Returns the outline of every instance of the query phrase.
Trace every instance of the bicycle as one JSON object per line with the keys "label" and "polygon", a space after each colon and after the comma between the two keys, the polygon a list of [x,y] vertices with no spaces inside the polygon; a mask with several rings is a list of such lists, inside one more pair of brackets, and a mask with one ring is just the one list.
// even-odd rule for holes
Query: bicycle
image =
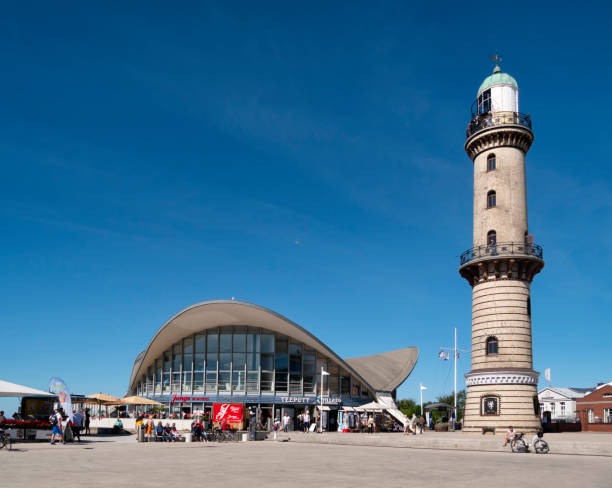
{"label": "bicycle", "polygon": [[9,433],[5,431],[0,429],[0,449],[1,449],[8,445],[8,450],[12,450],[12,441],[11,437]]}
{"label": "bicycle", "polygon": [[516,433],[515,437],[511,442],[511,449],[513,453],[529,452],[529,445],[525,442],[523,433]]}
{"label": "bicycle", "polygon": [[546,441],[542,439],[544,433],[540,431],[532,438],[532,446],[535,453],[540,454],[547,454],[549,451],[549,446]]}

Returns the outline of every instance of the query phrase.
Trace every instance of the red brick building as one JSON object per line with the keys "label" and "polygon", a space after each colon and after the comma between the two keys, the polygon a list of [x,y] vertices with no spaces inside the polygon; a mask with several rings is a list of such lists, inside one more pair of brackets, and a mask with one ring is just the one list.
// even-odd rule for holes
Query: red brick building
{"label": "red brick building", "polygon": [[612,381],[598,386],[594,391],[586,395],[582,398],[576,399],[576,409],[581,421],[582,431],[608,432],[612,432]]}

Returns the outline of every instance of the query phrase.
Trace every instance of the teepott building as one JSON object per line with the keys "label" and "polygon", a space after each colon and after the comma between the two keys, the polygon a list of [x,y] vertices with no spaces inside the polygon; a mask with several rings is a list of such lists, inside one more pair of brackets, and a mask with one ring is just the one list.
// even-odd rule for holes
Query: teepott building
{"label": "teepott building", "polygon": [[142,396],[161,402],[170,413],[183,414],[198,410],[211,411],[213,403],[243,404],[246,408],[256,407],[264,419],[289,414],[292,418],[307,409],[311,415],[322,410],[324,424],[334,429],[335,411],[345,408],[350,409],[374,402],[401,422],[404,418],[395,405],[396,390],[410,374],[418,358],[418,348],[410,347],[369,356],[343,359],[314,335],[280,314],[255,304],[232,300],[215,300],[192,305],[176,314],[157,331],[146,348],[135,359],[127,394]]}

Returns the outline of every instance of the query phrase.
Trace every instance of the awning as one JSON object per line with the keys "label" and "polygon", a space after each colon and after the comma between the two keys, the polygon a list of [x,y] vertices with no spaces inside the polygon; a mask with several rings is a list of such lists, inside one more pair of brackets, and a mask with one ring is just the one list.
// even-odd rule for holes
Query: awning
{"label": "awning", "polygon": [[343,406],[341,410],[351,412],[351,411],[355,411],[356,409],[354,407],[346,406],[344,408]]}
{"label": "awning", "polygon": [[12,383],[6,381],[0,380],[0,397],[13,397],[34,396],[55,397],[56,395],[40,390]]}
{"label": "awning", "polygon": [[355,407],[355,410],[363,412],[380,412],[384,410],[384,406],[383,406],[377,402],[374,401],[367,404],[362,405],[358,407]]}

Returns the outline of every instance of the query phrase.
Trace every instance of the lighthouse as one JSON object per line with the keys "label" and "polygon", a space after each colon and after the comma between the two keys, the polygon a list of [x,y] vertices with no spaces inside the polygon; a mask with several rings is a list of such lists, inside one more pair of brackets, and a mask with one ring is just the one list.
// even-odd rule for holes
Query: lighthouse
{"label": "lighthouse", "polygon": [[541,427],[537,387],[539,374],[533,370],[532,353],[531,282],[544,266],[542,247],[537,244],[528,226],[525,164],[527,153],[534,139],[531,116],[519,112],[519,89],[515,78],[501,70],[498,56],[494,56],[495,66],[492,74],[484,79],[477,92],[466,133],[465,149],[473,164],[473,247],[461,254],[459,272],[472,288],[471,371],[466,374],[467,392],[463,427],[466,432],[504,431],[511,425],[517,430],[531,433]]}

